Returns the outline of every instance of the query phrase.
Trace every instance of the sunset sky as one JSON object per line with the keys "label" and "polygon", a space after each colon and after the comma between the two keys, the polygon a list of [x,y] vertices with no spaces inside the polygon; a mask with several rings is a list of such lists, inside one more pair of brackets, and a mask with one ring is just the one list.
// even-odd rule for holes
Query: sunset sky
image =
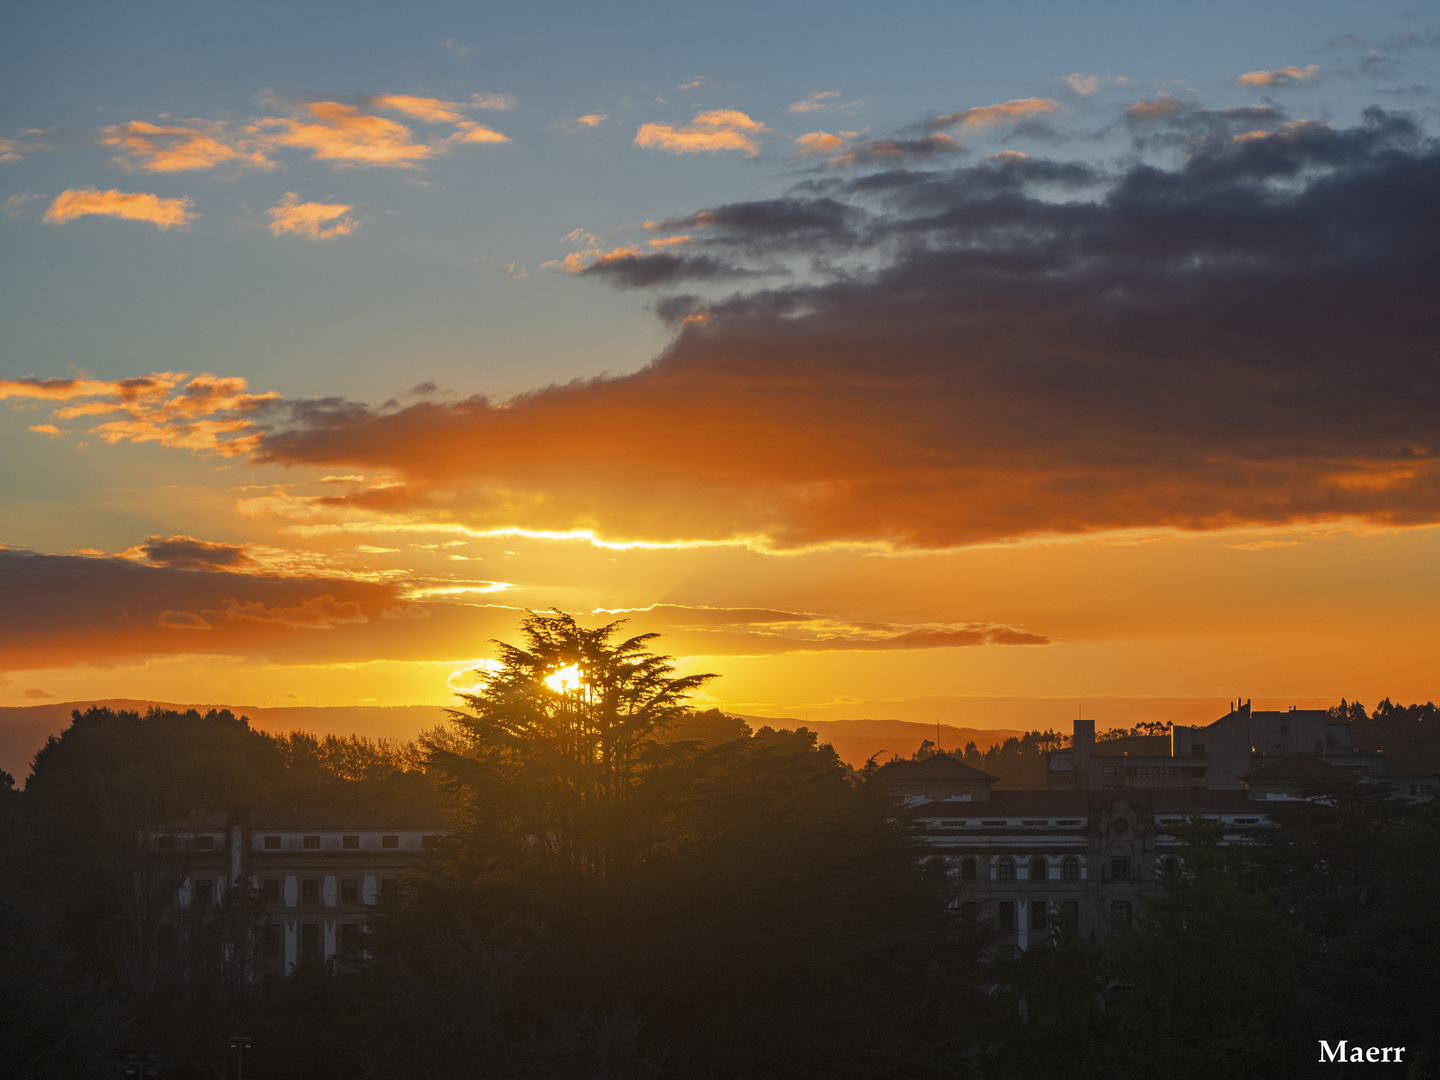
{"label": "sunset sky", "polygon": [[530,608],[657,631],[682,672],[718,672],[702,704],[767,716],[1064,724],[1077,707],[1196,720],[1236,695],[1279,704],[1440,697],[1440,94],[1440,14],[1432,4],[1310,3],[711,4],[13,4],[0,18],[0,706],[97,697],[262,705],[444,704]]}

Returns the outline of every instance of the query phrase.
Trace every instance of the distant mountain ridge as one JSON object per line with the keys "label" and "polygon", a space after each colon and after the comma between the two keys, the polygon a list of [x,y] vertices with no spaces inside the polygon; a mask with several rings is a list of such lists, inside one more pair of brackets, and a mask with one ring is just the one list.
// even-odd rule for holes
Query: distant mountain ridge
{"label": "distant mountain ridge", "polygon": [[[409,740],[446,718],[441,706],[303,706],[271,707],[239,706],[220,703],[191,704],[142,699],[110,698],[0,708],[0,767],[14,776],[17,786],[23,786],[34,755],[51,735],[58,734],[69,725],[72,709],[86,710],[92,705],[143,712],[153,706],[164,709],[226,709],[249,718],[254,728],[272,732],[302,730],[321,735],[351,735]],[[910,757],[925,739],[937,741],[937,725],[891,719],[815,720],[730,713],[746,720],[752,727],[807,728],[817,733],[821,742],[832,744],[842,760],[859,769],[874,754],[882,762],[894,755]],[[967,742],[975,741],[980,750],[1023,733],[1017,729],[983,729],[940,724],[939,743],[944,750],[962,750]]]}

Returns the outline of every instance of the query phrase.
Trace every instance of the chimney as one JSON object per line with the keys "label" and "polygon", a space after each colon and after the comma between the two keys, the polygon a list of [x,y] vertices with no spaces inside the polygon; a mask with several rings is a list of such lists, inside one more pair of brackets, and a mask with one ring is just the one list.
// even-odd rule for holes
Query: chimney
{"label": "chimney", "polygon": [[1090,777],[1090,764],[1095,745],[1095,721],[1091,719],[1075,719],[1072,738],[1072,748],[1074,756],[1077,789],[1087,789],[1091,788]]}

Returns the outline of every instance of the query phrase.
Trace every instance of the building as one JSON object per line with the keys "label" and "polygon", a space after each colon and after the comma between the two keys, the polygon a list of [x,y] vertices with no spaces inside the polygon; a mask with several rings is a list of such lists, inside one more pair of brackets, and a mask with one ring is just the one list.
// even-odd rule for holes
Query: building
{"label": "building", "polygon": [[1047,752],[1047,787],[1053,790],[1160,789],[1248,790],[1245,777],[1269,763],[1298,756],[1312,757],[1340,771],[1332,775],[1371,779],[1383,778],[1386,771],[1383,753],[1354,749],[1350,723],[1332,719],[1325,710],[1252,710],[1249,701],[1236,703],[1228,714],[1205,726],[1175,725],[1168,735],[1130,737],[1096,741],[1094,720],[1076,720],[1070,748]]}
{"label": "building", "polygon": [[146,834],[145,841],[175,896],[162,918],[158,943],[162,951],[207,916],[213,921],[222,912],[243,922],[249,956],[247,978],[273,983],[306,958],[341,961],[363,957],[367,919],[377,901],[389,893],[415,860],[446,829],[443,817],[433,809],[331,810],[302,808],[201,813]]}
{"label": "building", "polygon": [[918,761],[895,761],[883,767],[882,776],[902,802],[929,849],[946,862],[956,881],[961,912],[992,923],[1021,949],[1060,921],[1096,942],[1116,925],[1131,922],[1145,898],[1158,895],[1165,870],[1178,867],[1181,846],[1175,827],[1197,817],[1221,826],[1226,843],[1242,842],[1273,825],[1245,791],[1159,788],[994,791],[995,778],[943,752]]}

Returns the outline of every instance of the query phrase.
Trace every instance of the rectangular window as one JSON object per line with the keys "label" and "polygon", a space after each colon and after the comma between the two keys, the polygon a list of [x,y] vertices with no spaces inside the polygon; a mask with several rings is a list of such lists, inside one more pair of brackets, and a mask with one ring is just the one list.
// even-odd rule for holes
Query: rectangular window
{"label": "rectangular window", "polygon": [[341,955],[352,960],[360,957],[361,947],[360,943],[361,937],[361,929],[359,925],[354,923],[346,923],[339,926],[339,944]]}
{"label": "rectangular window", "polygon": [[999,901],[998,906],[998,928],[1003,931],[1014,931],[1016,927],[1015,901]]}
{"label": "rectangular window", "polygon": [[359,849],[360,845],[360,837],[357,835],[344,835],[342,838],[342,849]]}
{"label": "rectangular window", "polygon": [[303,849],[320,849],[320,836],[316,835],[307,835],[303,837]]}
{"label": "rectangular window", "polygon": [[1026,827],[1042,827],[1048,825],[1048,820],[1043,819],[1041,820],[1023,820],[1022,825]]}
{"label": "rectangular window", "polygon": [[359,903],[359,879],[342,879],[340,889],[340,901],[344,904],[351,905]]}
{"label": "rectangular window", "polygon": [[214,879],[203,878],[194,880],[192,891],[192,902],[197,905],[210,905],[214,899]]}
{"label": "rectangular window", "polygon": [[264,903],[269,904],[280,904],[280,888],[281,882],[277,879],[266,879],[261,882],[261,898]]}
{"label": "rectangular window", "polygon": [[1258,824],[1258,818],[1234,818],[1234,824],[1239,825],[1253,825]]}
{"label": "rectangular window", "polygon": [[382,901],[392,901],[398,897],[398,883],[396,879],[390,878],[384,878],[379,883],[379,894]]}
{"label": "rectangular window", "polygon": [[1113,880],[1128,880],[1130,877],[1130,863],[1128,857],[1115,857],[1111,859],[1111,876]]}
{"label": "rectangular window", "polygon": [[303,879],[301,883],[301,902],[305,904],[318,904],[320,900],[320,881],[316,879]]}
{"label": "rectangular window", "polygon": [[1079,901],[1064,901],[1059,906],[1059,915],[1061,926],[1072,931],[1078,929],[1079,917]]}
{"label": "rectangular window", "polygon": [[1116,901],[1111,904],[1111,915],[1118,922],[1129,927],[1132,921],[1132,904],[1128,901]]}
{"label": "rectangular window", "polygon": [[982,820],[981,825],[984,827],[1003,827],[1008,825],[1008,820]]}
{"label": "rectangular window", "polygon": [[382,835],[382,849],[397,849],[399,846],[399,835]]}
{"label": "rectangular window", "polygon": [[277,924],[268,924],[261,927],[260,940],[260,951],[263,958],[270,960],[278,960],[281,955],[281,926]]}
{"label": "rectangular window", "polygon": [[202,835],[196,837],[196,848],[199,850],[213,850],[215,846],[215,838],[211,835]]}
{"label": "rectangular window", "polygon": [[956,819],[945,819],[939,821],[939,826],[946,828],[956,828],[965,826],[965,821]]}
{"label": "rectangular window", "polygon": [[300,927],[301,933],[300,937],[301,953],[303,957],[316,957],[320,955],[320,924],[308,923]]}
{"label": "rectangular window", "polygon": [[176,839],[174,835],[168,834],[164,834],[157,837],[157,849],[163,851],[172,851],[176,849]]}
{"label": "rectangular window", "polygon": [[281,837],[278,835],[265,835],[263,841],[264,850],[277,850],[281,848]]}
{"label": "rectangular window", "polygon": [[1076,827],[1082,824],[1081,820],[1077,819],[1061,819],[1056,821],[1056,825],[1060,827]]}
{"label": "rectangular window", "polygon": [[1047,925],[1048,908],[1045,902],[1032,900],[1029,905],[1030,915],[1030,930],[1035,931],[1044,931]]}

